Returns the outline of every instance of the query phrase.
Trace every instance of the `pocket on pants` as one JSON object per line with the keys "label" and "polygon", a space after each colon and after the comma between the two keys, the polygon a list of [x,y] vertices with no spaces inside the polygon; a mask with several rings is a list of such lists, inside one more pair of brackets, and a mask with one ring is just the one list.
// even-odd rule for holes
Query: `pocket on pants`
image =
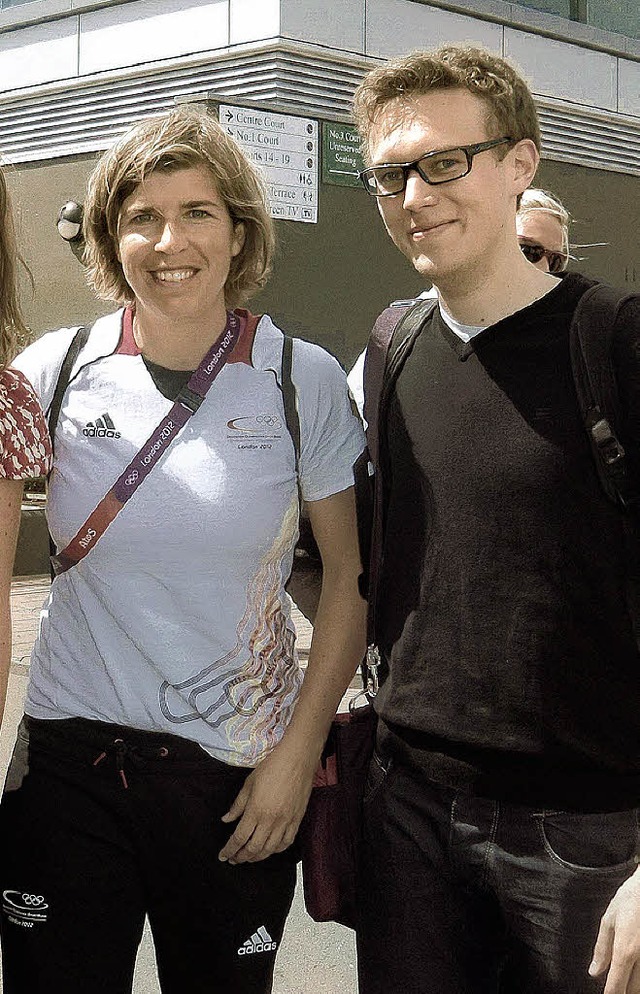
{"label": "pocket on pants", "polygon": [[552,811],[536,815],[543,844],[546,851],[553,860],[577,871],[589,873],[619,873],[627,869],[631,870],[637,865],[640,849],[638,808],[617,812],[589,813]]}

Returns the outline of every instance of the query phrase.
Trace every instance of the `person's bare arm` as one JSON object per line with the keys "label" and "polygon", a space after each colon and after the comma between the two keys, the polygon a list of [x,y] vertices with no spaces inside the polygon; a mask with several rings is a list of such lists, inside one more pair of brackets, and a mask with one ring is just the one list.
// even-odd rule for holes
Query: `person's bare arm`
{"label": "person's bare arm", "polygon": [[234,863],[257,861],[287,848],[293,841],[307,805],[314,776],[330,726],[338,705],[364,654],[366,606],[359,594],[357,583],[361,568],[357,534],[354,491],[350,489],[308,505],[311,523],[323,562],[323,581],[306,675],[292,719],[281,741],[258,767],[250,774],[229,811],[222,819],[227,822],[239,820],[234,831],[218,858]]}
{"label": "person's bare arm", "polygon": [[4,711],[11,656],[11,643],[12,639],[10,605],[11,582],[19,528],[23,485],[21,481],[0,479],[0,722]]}

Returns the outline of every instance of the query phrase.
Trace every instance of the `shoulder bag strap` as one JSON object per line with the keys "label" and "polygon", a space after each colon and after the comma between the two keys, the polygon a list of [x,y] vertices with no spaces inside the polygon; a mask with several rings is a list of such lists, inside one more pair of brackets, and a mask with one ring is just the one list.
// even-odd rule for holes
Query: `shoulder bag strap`
{"label": "shoulder bag strap", "polygon": [[599,283],[585,292],[577,305],[570,328],[570,350],[573,376],[581,415],[591,446],[598,475],[605,494],[616,504],[626,506],[630,498],[624,449],[617,435],[620,423],[620,413],[617,386],[612,360],[612,342],[617,316],[622,305],[636,295]]}
{"label": "shoulder bag strap", "polygon": [[224,367],[240,336],[242,322],[236,314],[229,311],[225,328],[221,335],[208,351],[188,382],[180,391],[171,409],[94,510],[68,545],[51,559],[56,576],[73,567],[93,549],[107,528],[161,458],[184,425],[198,409],[215,379]]}
{"label": "shoulder bag strap", "polygon": [[404,303],[398,305],[393,304],[385,309],[378,317],[371,331],[366,351],[363,374],[364,382],[364,416],[367,423],[367,444],[372,461],[377,463],[378,447],[378,412],[388,351],[393,333],[410,306]]}

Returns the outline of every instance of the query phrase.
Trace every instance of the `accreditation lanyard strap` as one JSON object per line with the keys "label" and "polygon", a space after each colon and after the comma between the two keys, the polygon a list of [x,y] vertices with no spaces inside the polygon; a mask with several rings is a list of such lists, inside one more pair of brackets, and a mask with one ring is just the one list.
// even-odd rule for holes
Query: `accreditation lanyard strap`
{"label": "accreditation lanyard strap", "polygon": [[76,535],[66,547],[51,558],[54,574],[59,575],[75,565],[91,551],[107,528],[161,458],[178,433],[199,407],[217,376],[222,370],[239,339],[243,322],[238,315],[228,311],[225,329],[207,353],[184,387],[180,391],[173,406],[119,477],[113,486],[86,520]]}

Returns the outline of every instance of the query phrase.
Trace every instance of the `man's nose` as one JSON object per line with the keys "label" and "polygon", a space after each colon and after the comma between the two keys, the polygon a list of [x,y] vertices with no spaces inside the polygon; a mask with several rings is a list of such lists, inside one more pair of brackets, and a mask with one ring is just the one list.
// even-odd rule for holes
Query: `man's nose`
{"label": "man's nose", "polygon": [[406,210],[414,210],[419,207],[432,202],[437,197],[436,188],[433,184],[427,183],[421,176],[415,168],[408,171],[404,194],[403,205]]}

